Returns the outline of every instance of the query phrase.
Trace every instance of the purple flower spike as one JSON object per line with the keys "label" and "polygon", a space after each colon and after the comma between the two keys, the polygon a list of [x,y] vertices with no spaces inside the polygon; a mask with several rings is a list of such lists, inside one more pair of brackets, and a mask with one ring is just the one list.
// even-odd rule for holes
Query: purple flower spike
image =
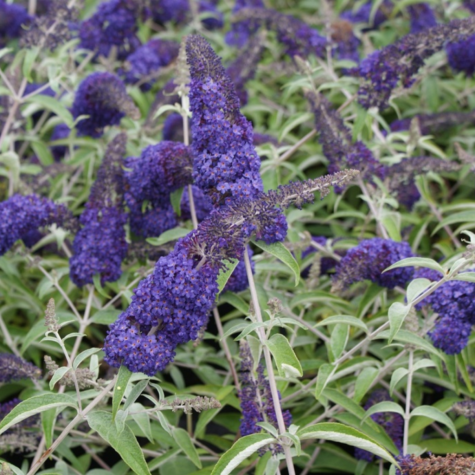
{"label": "purple flower spike", "polygon": [[23,30],[23,26],[28,24],[32,21],[32,17],[27,12],[23,6],[15,4],[9,4],[2,0],[0,0],[0,47],[2,47],[11,39],[18,38],[21,34]]}
{"label": "purple flower spike", "polygon": [[140,42],[137,36],[137,20],[140,14],[141,9],[140,0],[110,0],[100,4],[96,12],[92,17],[81,24],[79,35],[81,40],[79,47],[98,52],[96,53],[100,56],[108,57],[113,49],[116,53],[118,59],[123,60],[131,53],[140,46]]}
{"label": "purple flower spike", "polygon": [[88,135],[94,138],[102,136],[105,127],[109,125],[118,125],[123,117],[127,115],[135,119],[139,118],[140,114],[132,100],[127,94],[124,83],[115,75],[107,72],[102,73],[96,72],[85,78],[81,83],[76,93],[72,109],[73,117],[77,118],[81,115],[88,115],[89,117],[80,121],[76,126],[78,131],[79,135]]}
{"label": "purple flower spike", "polygon": [[41,376],[41,370],[33,364],[26,361],[20,357],[9,353],[0,353],[0,382],[6,383],[28,378],[31,379],[36,379]]}
{"label": "purple flower spike", "polygon": [[170,193],[192,183],[192,160],[189,148],[183,144],[176,142],[165,141],[155,145],[149,146],[144,149],[140,157],[129,157],[126,162],[126,168],[132,169],[126,175],[127,190],[125,196],[126,201],[131,211],[130,216],[131,229],[135,234],[147,237],[158,236],[166,230],[176,225],[176,218],[170,203]]}
{"label": "purple flower spike", "polygon": [[41,227],[56,224],[60,226],[64,224],[72,218],[64,205],[57,205],[47,198],[40,197],[34,194],[23,196],[16,194],[7,200],[0,203],[0,255],[5,254],[17,240],[21,239],[33,231],[37,231]]}
{"label": "purple flower spike", "polygon": [[426,29],[437,25],[437,21],[433,9],[426,3],[418,3],[420,4],[409,5],[408,9],[411,19],[411,28],[410,33],[418,33]]}
{"label": "purple flower spike", "polygon": [[70,273],[72,281],[79,287],[92,282],[94,275],[99,275],[102,283],[116,281],[121,275],[121,264],[127,253],[127,246],[124,227],[127,221],[127,216],[123,209],[123,176],[122,169],[123,159],[127,139],[125,134],[120,134],[109,144],[85,209],[80,218],[83,228],[77,233],[73,245],[73,255],[70,260]]}
{"label": "purple flower spike", "polygon": [[[246,44],[250,37],[252,37],[260,27],[260,23],[250,18],[249,19],[238,22],[232,24],[231,29],[226,35],[225,38],[227,44],[241,48]],[[236,0],[232,13],[235,14],[245,8],[264,8],[265,6],[262,0]]]}
{"label": "purple flower spike", "polygon": [[413,267],[406,267],[394,269],[388,272],[381,273],[388,267],[398,261],[413,256],[410,246],[405,242],[396,242],[389,239],[374,238],[361,241],[357,246],[349,250],[337,266],[334,281],[334,288],[339,289],[344,288],[355,282],[365,280],[369,280],[383,287],[392,289],[393,287],[405,285],[412,277],[413,273]]}
{"label": "purple flower spike", "polygon": [[357,11],[347,10],[340,15],[342,19],[355,23],[364,23],[370,25],[363,31],[367,31],[372,29],[376,29],[389,18],[393,8],[392,2],[388,0],[384,0],[381,6],[377,9],[373,19],[371,19],[371,13],[373,2],[369,1],[361,6]]}
{"label": "purple flower spike", "polygon": [[473,76],[475,72],[475,34],[466,39],[449,44],[446,49],[449,64],[454,71],[459,72],[463,72],[468,76]]}
{"label": "purple flower spike", "polygon": [[193,115],[191,126],[193,141],[194,168],[193,177],[196,185],[204,190],[210,197],[215,205],[225,204],[235,197],[254,198],[262,189],[262,181],[259,173],[260,161],[253,146],[253,133],[251,124],[240,112],[239,107],[240,103],[232,83],[221,64],[220,60],[211,47],[201,36],[192,35],[187,38],[186,48],[191,77],[190,90],[190,104]]}

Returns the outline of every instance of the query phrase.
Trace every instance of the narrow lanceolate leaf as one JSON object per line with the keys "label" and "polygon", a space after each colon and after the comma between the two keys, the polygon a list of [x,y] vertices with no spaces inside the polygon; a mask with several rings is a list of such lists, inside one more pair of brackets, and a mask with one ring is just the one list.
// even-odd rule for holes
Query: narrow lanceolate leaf
{"label": "narrow lanceolate leaf", "polygon": [[390,331],[388,340],[390,344],[395,336],[401,328],[402,325],[409,312],[411,309],[411,305],[405,305],[399,302],[394,302],[389,309],[388,315],[390,324]]}
{"label": "narrow lanceolate leaf", "polygon": [[300,276],[300,269],[298,263],[288,249],[280,242],[269,245],[261,241],[253,241],[254,244],[263,250],[269,253],[277,258],[290,268],[294,275],[295,281],[295,286],[297,286],[299,282]]}
{"label": "narrow lanceolate leaf", "polygon": [[393,373],[391,377],[390,388],[391,395],[394,391],[397,385],[401,380],[401,379],[405,377],[410,372],[405,368],[397,368]]}
{"label": "narrow lanceolate leaf", "polygon": [[370,416],[376,413],[386,412],[390,412],[399,414],[404,417],[404,412],[403,408],[396,403],[391,401],[383,401],[372,406],[367,410],[363,419],[364,420]]}
{"label": "narrow lanceolate leaf", "polygon": [[315,397],[318,401],[330,378],[336,370],[336,366],[329,364],[324,364],[320,366],[317,378],[315,393]]}
{"label": "narrow lanceolate leaf", "polygon": [[13,409],[0,423],[0,435],[12,426],[31,416],[35,415],[54,408],[60,408],[68,406],[75,408],[77,407],[75,399],[68,395],[62,394],[49,393],[33,397],[22,402],[17,405]]}
{"label": "narrow lanceolate leaf", "polygon": [[280,334],[274,334],[266,343],[275,360],[277,367],[280,376],[287,377],[301,377],[303,373],[301,365],[286,337]]}
{"label": "narrow lanceolate leaf", "polygon": [[212,475],[228,475],[245,460],[260,449],[276,441],[275,439],[268,434],[254,434],[240,438],[227,452],[223,454],[215,466],[211,474]]}
{"label": "narrow lanceolate leaf", "polygon": [[296,433],[301,440],[312,439],[321,439],[350,445],[370,452],[396,465],[398,465],[390,453],[383,448],[372,439],[363,433],[351,427],[337,423],[319,423],[302,429]]}
{"label": "narrow lanceolate leaf", "polygon": [[125,424],[123,431],[119,434],[113,421],[112,414],[104,411],[96,411],[89,414],[87,418],[90,427],[94,430],[118,452],[122,459],[132,470],[136,475],[151,475],[146,462],[141,448],[130,428]]}
{"label": "narrow lanceolate leaf", "polygon": [[127,387],[127,385],[132,374],[125,366],[121,366],[118,375],[114,390],[112,405],[112,416],[114,419],[118,410],[124,394]]}
{"label": "narrow lanceolate leaf", "polygon": [[25,99],[25,102],[29,102],[41,105],[42,106],[58,115],[69,128],[73,128],[74,121],[73,117],[67,108],[58,100],[51,97],[44,95],[39,94],[31,96]]}
{"label": "narrow lanceolate leaf", "polygon": [[458,440],[458,435],[455,427],[453,422],[445,413],[438,409],[432,406],[419,406],[412,410],[411,416],[423,416],[427,417],[447,426],[450,429],[454,436],[455,440]]}
{"label": "narrow lanceolate leaf", "polygon": [[228,260],[224,260],[222,264],[226,267],[220,271],[217,279],[218,287],[217,300],[220,294],[226,285],[234,270],[239,263],[239,259],[232,259]]}
{"label": "narrow lanceolate leaf", "polygon": [[330,345],[334,358],[337,359],[340,357],[344,350],[348,341],[349,333],[349,325],[342,323],[337,323],[333,329],[331,334]]}
{"label": "narrow lanceolate leaf", "polygon": [[409,258],[403,259],[390,266],[383,271],[383,273],[396,268],[405,267],[410,267],[414,266],[428,268],[433,269],[445,274],[445,272],[442,266],[434,260],[432,259],[420,257],[411,257]]}
{"label": "narrow lanceolate leaf", "polygon": [[362,329],[366,332],[368,332],[367,326],[364,322],[357,318],[353,316],[347,315],[336,315],[324,319],[324,320],[316,325],[317,327],[322,326],[341,323],[356,327]]}
{"label": "narrow lanceolate leaf", "polygon": [[189,234],[190,230],[182,227],[176,227],[171,229],[164,232],[158,237],[147,238],[146,241],[150,244],[155,246],[159,246],[167,243],[168,242],[176,240]]}
{"label": "narrow lanceolate leaf", "polygon": [[371,385],[379,373],[378,369],[371,367],[365,367],[358,376],[356,380],[355,387],[355,394],[354,392],[353,400],[358,403],[361,401],[371,386]]}
{"label": "narrow lanceolate leaf", "polygon": [[172,434],[176,442],[183,451],[192,462],[196,466],[201,470],[202,466],[199,456],[193,443],[188,432],[183,429],[179,428],[173,428]]}
{"label": "narrow lanceolate leaf", "polygon": [[420,295],[429,287],[434,283],[428,279],[422,278],[417,278],[409,283],[406,293],[406,297],[409,304],[416,298]]}

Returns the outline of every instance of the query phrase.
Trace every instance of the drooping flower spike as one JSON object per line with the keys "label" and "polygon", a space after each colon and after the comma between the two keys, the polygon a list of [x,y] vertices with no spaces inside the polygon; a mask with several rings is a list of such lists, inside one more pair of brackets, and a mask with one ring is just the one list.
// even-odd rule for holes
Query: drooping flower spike
{"label": "drooping flower spike", "polygon": [[[285,208],[293,204],[299,206],[314,199],[314,192],[318,190],[322,196],[328,193],[331,186],[347,184],[358,172],[344,171],[336,174],[283,186],[266,194],[262,193],[255,199],[239,199],[226,206],[213,210],[208,218],[201,222],[196,230],[179,240],[172,252],[158,261],[153,274],[140,282],[134,293],[131,304],[111,327],[104,342],[105,361],[116,368],[123,364],[133,372],[143,372],[151,376],[166,367],[173,359],[176,346],[197,338],[201,330],[207,323],[209,313],[213,307],[218,289],[216,281],[224,260],[232,258],[241,259],[247,242],[253,234],[272,232],[268,227],[268,216],[280,208]],[[276,224],[271,219],[271,226]]]}
{"label": "drooping flower spike", "polygon": [[38,379],[41,375],[41,370],[33,364],[26,361],[20,357],[9,353],[0,353],[0,382],[6,383],[23,379]]}
{"label": "drooping flower spike", "polygon": [[112,282],[118,279],[122,273],[121,264],[127,253],[127,244],[125,238],[125,226],[127,219],[123,204],[123,192],[124,184],[122,168],[127,138],[125,134],[118,134],[109,145],[93,186],[88,201],[80,218],[83,227],[76,235],[73,245],[73,255],[70,260],[70,270],[71,280],[79,287],[92,283],[95,275],[99,275],[102,284],[106,282]]}
{"label": "drooping flower spike", "polygon": [[382,110],[387,106],[391,93],[399,81],[406,88],[413,84],[415,75],[424,64],[424,60],[441,50],[445,45],[458,41],[464,40],[475,34],[475,16],[461,20],[453,20],[449,23],[428,28],[419,33],[410,34],[380,50],[374,52],[361,62],[358,71],[362,81],[358,93],[358,101],[364,108],[377,107]]}

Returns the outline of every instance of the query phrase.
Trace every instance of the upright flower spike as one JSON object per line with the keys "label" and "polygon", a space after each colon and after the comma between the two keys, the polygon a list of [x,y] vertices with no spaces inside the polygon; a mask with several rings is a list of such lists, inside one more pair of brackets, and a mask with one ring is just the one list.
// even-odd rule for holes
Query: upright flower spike
{"label": "upright flower spike", "polygon": [[[235,47],[242,48],[260,27],[260,23],[250,18],[249,19],[234,23],[231,26],[231,30],[224,36],[227,44]],[[235,14],[245,8],[266,8],[262,0],[236,0],[232,13]]]}
{"label": "upright flower spike", "polygon": [[359,68],[359,74],[362,80],[358,93],[358,101],[364,108],[377,107],[382,110],[387,106],[392,91],[400,80],[404,87],[410,87],[414,81],[414,76],[423,65],[425,60],[448,44],[466,39],[475,34],[475,16],[461,20],[453,20],[449,23],[428,28],[419,33],[407,35],[393,44],[373,53],[361,62]]}
{"label": "upright flower spike", "polygon": [[[264,377],[264,369],[260,363],[254,371],[254,361],[248,344],[245,340],[241,340],[240,345],[241,370],[240,372],[241,388],[238,393],[242,414],[240,428],[241,436],[249,435],[260,432],[262,429],[256,424],[262,422],[268,422],[277,428],[277,423],[275,410],[268,380]],[[289,411],[283,411],[284,422],[288,429],[292,421],[292,417]]]}
{"label": "upright flower spike", "polygon": [[189,147],[178,142],[164,141],[158,144],[145,147],[140,157],[129,157],[126,161],[126,168],[130,169],[126,174],[126,189],[125,198],[130,211],[130,223],[132,231],[136,234],[145,237],[157,236],[176,225],[176,217],[170,201],[170,193],[192,183],[192,171],[193,163]]}
{"label": "upright flower spike", "polygon": [[33,194],[24,196],[16,194],[10,198],[0,203],[0,255],[5,254],[16,241],[25,237],[30,233],[37,230],[42,227],[54,224],[61,226],[67,225],[71,219],[71,215],[64,205],[57,205],[49,199]]}
{"label": "upright flower spike", "polygon": [[97,10],[92,17],[82,23],[80,27],[79,36],[81,41],[79,47],[94,51],[100,56],[108,57],[113,49],[118,59],[123,60],[131,53],[140,46],[140,41],[137,36],[138,27],[137,22],[141,12],[141,0],[109,0],[100,4]]}
{"label": "upright flower spike", "polygon": [[82,115],[88,115],[89,117],[82,120],[76,125],[79,135],[88,135],[94,138],[100,137],[104,132],[104,128],[109,125],[118,125],[124,116],[128,115],[134,119],[138,119],[140,115],[139,111],[132,100],[128,95],[124,84],[116,75],[106,72],[97,72],[91,74],[82,81],[76,93],[72,109],[72,113],[75,119]]}
{"label": "upright flower spike", "polygon": [[319,140],[322,145],[323,153],[330,163],[329,168],[330,173],[346,168],[358,169],[362,174],[362,176],[370,180],[374,175],[384,178],[384,168],[375,158],[370,150],[361,141],[353,142],[350,130],[345,125],[342,118],[323,95],[308,91],[306,95],[314,112],[316,129],[320,133]]}
{"label": "upright flower spike", "polygon": [[388,272],[382,273],[386,268],[398,261],[406,258],[414,256],[409,245],[405,242],[396,242],[389,239],[375,238],[361,241],[357,246],[349,250],[337,266],[333,284],[333,289],[338,290],[344,288],[355,282],[365,280],[369,280],[383,287],[392,289],[397,286],[403,286],[412,278],[413,272],[413,267],[406,267],[394,269]]}
{"label": "upright flower spike", "polygon": [[158,39],[153,39],[138,48],[131,54],[127,58],[127,67],[125,73],[125,83],[134,84],[140,83],[142,91],[149,91],[160,69],[167,66],[175,60],[178,54],[179,46],[178,42]]}
{"label": "upright flower spike", "polygon": [[110,328],[104,343],[105,361],[113,367],[118,367],[123,364],[132,371],[153,375],[167,366],[173,359],[176,346],[198,337],[201,329],[206,325],[209,313],[213,307],[218,289],[216,280],[224,259],[242,258],[245,247],[253,232],[261,228],[260,223],[276,208],[313,201],[315,190],[325,196],[331,186],[338,184],[342,186],[355,176],[355,172],[348,171],[324,177],[283,186],[268,194],[261,193],[256,200],[236,200],[230,205],[213,210],[208,218],[200,223],[197,229],[178,241],[173,252],[158,260],[153,274],[141,281],[135,291],[130,305]]}
{"label": "upright flower spike", "polygon": [[[370,416],[373,420],[384,428],[389,436],[393,441],[398,449],[402,451],[402,443],[404,427],[404,420],[400,414],[389,412],[379,412]],[[387,390],[383,389],[380,389],[375,391],[371,394],[364,407],[365,411],[378,403],[386,401],[392,401]],[[361,460],[372,461],[374,456],[369,452],[363,449],[355,448],[355,458]]]}
{"label": "upright flower spike", "polygon": [[28,14],[26,9],[22,5],[6,3],[4,0],[0,0],[0,47],[2,47],[11,39],[18,38],[21,34],[23,30],[23,26],[27,26],[32,21],[32,17]]}
{"label": "upright flower spike", "polygon": [[232,83],[222,66],[219,58],[205,39],[197,35],[189,35],[186,43],[187,61],[190,67],[191,80],[190,87],[190,107],[193,114],[191,128],[193,140],[192,145],[194,160],[193,178],[196,186],[200,187],[208,194],[215,205],[223,204],[237,197],[254,198],[262,189],[262,181],[259,173],[260,162],[252,142],[253,133],[251,124],[239,111],[240,103]]}
{"label": "upright flower spike", "polygon": [[80,219],[83,228],[77,233],[73,245],[73,255],[70,260],[70,270],[71,280],[79,287],[89,283],[93,283],[93,276],[99,275],[102,283],[115,281],[121,276],[121,264],[127,253],[127,244],[125,240],[125,225],[128,217],[123,208],[123,176],[122,167],[127,138],[125,134],[118,134],[108,146],[106,153],[97,175],[97,179],[91,189],[91,194]]}
{"label": "upright flower spike", "polygon": [[428,28],[433,27],[437,25],[437,21],[433,10],[429,4],[425,3],[417,3],[419,4],[410,5],[408,9],[410,16],[411,24],[411,28],[410,33],[418,33]]}
{"label": "upright flower spike", "polygon": [[290,15],[283,14],[272,9],[260,8],[242,8],[233,16],[233,29],[235,24],[238,29],[240,23],[255,25],[264,25],[268,29],[276,32],[278,41],[285,47],[285,53],[292,57],[297,56],[305,58],[312,54],[322,58],[325,56],[327,43],[326,39],[319,34],[318,31],[312,28],[302,21]]}
{"label": "upright flower spike", "polygon": [[422,157],[410,157],[402,160],[398,163],[386,168],[386,175],[388,182],[388,189],[396,195],[399,203],[411,209],[420,198],[420,194],[415,184],[415,177],[431,172],[447,172],[459,170],[461,166],[457,163],[431,157],[420,156]]}
{"label": "upright flower spike", "polygon": [[6,383],[24,379],[38,379],[41,375],[41,370],[33,364],[26,361],[20,357],[9,353],[0,353],[0,382]]}

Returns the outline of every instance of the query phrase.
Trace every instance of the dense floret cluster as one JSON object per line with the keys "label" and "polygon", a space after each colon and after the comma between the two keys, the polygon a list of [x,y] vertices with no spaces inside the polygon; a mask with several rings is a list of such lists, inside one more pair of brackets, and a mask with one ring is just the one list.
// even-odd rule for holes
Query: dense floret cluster
{"label": "dense floret cluster", "polygon": [[418,33],[426,29],[437,25],[437,21],[433,10],[429,4],[425,3],[418,3],[407,7],[411,18],[411,28],[410,33]]}
{"label": "dense floret cluster", "polygon": [[463,72],[468,76],[472,76],[475,72],[475,34],[465,39],[448,44],[446,49],[449,65],[457,72]]}
{"label": "dense floret cluster", "polygon": [[127,138],[125,134],[119,134],[109,145],[98,173],[96,181],[91,189],[90,197],[80,218],[80,222],[83,226],[74,239],[73,248],[73,255],[70,260],[70,273],[72,281],[80,287],[86,284],[91,284],[95,275],[99,275],[101,283],[116,281],[121,275],[121,264],[127,253],[127,246],[124,227],[127,221],[127,216],[123,208],[123,180],[122,165]]}
{"label": "dense floret cluster", "polygon": [[72,113],[75,119],[83,115],[89,116],[81,120],[76,126],[79,135],[88,135],[95,138],[99,137],[103,134],[105,126],[114,125],[118,125],[124,116],[128,115],[136,119],[140,116],[139,112],[132,100],[128,95],[124,83],[115,75],[107,72],[101,73],[97,72],[90,75],[82,81],[76,93],[72,109]]}
{"label": "dense floret cluster", "polygon": [[[226,33],[225,38],[226,42],[230,45],[242,48],[247,42],[256,32],[260,27],[260,23],[251,18],[249,19],[233,23],[230,31]],[[232,12],[234,14],[245,8],[264,8],[265,6],[262,0],[236,0]]]}
{"label": "dense floret cluster", "polygon": [[23,31],[23,27],[28,25],[31,22],[32,18],[27,11],[22,5],[8,3],[3,0],[0,0],[0,47],[3,47],[9,39],[18,38]]}
{"label": "dense floret cluster", "polygon": [[21,239],[29,233],[37,230],[42,227],[54,224],[61,226],[70,220],[70,215],[65,206],[56,204],[50,200],[33,194],[24,196],[16,194],[10,198],[0,203],[0,255],[5,254],[17,240]]}
{"label": "dense floret cluster", "polygon": [[189,148],[181,143],[168,141],[164,141],[158,144],[146,147],[139,157],[129,157],[126,161],[126,168],[130,170],[126,172],[126,189],[125,198],[130,211],[130,224],[133,232],[144,237],[157,236],[176,225],[176,217],[170,201],[170,193],[192,183],[192,160]]}
{"label": "dense floret cluster", "polygon": [[33,364],[26,361],[21,357],[8,353],[0,353],[0,382],[6,383],[28,378],[31,379],[35,379],[41,376],[41,370]]}
{"label": "dense floret cluster", "polygon": [[382,272],[388,267],[400,260],[413,256],[410,246],[405,242],[396,242],[389,239],[374,238],[361,241],[357,246],[349,250],[337,266],[334,281],[334,288],[344,288],[355,282],[365,280],[369,280],[383,287],[389,288],[393,288],[397,286],[404,286],[412,277],[414,268],[410,267],[397,268],[387,272]]}
{"label": "dense floret cluster", "polygon": [[392,2],[388,0],[384,0],[376,10],[373,18],[371,14],[373,5],[373,1],[368,1],[359,7],[356,11],[352,10],[346,10],[341,15],[342,19],[355,23],[363,23],[368,25],[367,29],[376,29],[387,20],[391,13],[393,8]]}

